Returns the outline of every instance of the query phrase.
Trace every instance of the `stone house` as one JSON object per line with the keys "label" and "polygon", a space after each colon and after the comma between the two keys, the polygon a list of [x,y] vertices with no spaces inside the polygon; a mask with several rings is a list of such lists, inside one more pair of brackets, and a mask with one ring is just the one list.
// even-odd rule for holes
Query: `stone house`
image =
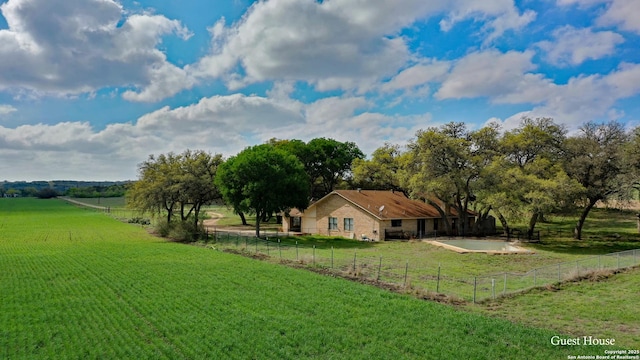
{"label": "stone house", "polygon": [[[419,238],[436,235],[444,229],[442,218],[436,208],[424,202],[410,199],[400,192],[372,190],[336,190],[312,204],[302,212],[294,208],[282,218],[283,231],[292,231],[319,235],[340,236],[348,238],[380,241],[393,238],[398,239]],[[453,208],[449,215],[451,221],[457,220],[457,214]],[[469,215],[471,226],[475,218],[474,213]]]}

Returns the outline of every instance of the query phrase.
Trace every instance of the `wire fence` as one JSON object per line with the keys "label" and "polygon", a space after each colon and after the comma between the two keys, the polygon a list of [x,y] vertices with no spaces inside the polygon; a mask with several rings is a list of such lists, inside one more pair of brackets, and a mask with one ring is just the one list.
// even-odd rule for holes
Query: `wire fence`
{"label": "wire fence", "polygon": [[126,221],[130,222],[133,220],[145,220],[145,224],[151,223],[151,219],[143,219],[143,213],[138,210],[107,206],[96,205],[90,204],[81,200],[71,198],[66,196],[64,197],[57,197],[60,199],[68,202],[75,205],[91,210],[102,212],[122,221]]}
{"label": "wire fence", "polygon": [[213,242],[218,249],[226,249],[269,257],[284,262],[294,262],[309,267],[322,269],[343,276],[347,276],[435,294],[443,294],[455,299],[477,302],[523,291],[532,288],[560,283],[605,270],[617,270],[640,265],[640,249],[595,256],[533,269],[524,273],[506,272],[488,275],[462,277],[447,275],[446,268],[440,265],[429,268],[415,266],[408,261],[401,262],[387,259],[383,256],[374,256],[362,254],[355,250],[338,249],[305,245],[289,242],[282,242],[277,236],[285,237],[286,233],[261,234],[266,238],[257,238],[247,233],[223,231],[207,232],[207,240]]}
{"label": "wire fence", "polygon": [[[339,275],[353,277],[436,294],[443,294],[455,299],[477,302],[523,291],[531,288],[555,284],[589,275],[599,271],[618,270],[640,265],[640,249],[631,250],[584,258],[574,261],[536,268],[524,273],[505,272],[488,275],[462,277],[448,275],[441,265],[429,268],[417,266],[408,261],[400,262],[383,257],[359,254],[356,248],[352,253],[347,250],[312,246],[289,242],[283,243],[280,238],[290,237],[293,233],[273,231],[261,231],[262,238],[256,238],[252,231],[234,232],[214,229],[211,233],[208,229],[205,237],[207,242],[213,241],[218,248],[264,255],[277,260],[295,262],[306,266],[324,269]],[[62,198],[66,201],[95,210],[104,212],[123,220],[137,219],[141,215],[140,211],[125,209],[115,209],[87,204],[68,198]]]}

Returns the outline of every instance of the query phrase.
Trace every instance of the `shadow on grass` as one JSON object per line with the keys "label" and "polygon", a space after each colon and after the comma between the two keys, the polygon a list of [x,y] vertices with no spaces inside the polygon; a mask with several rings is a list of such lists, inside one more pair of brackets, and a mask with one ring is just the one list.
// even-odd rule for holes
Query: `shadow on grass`
{"label": "shadow on grass", "polygon": [[600,255],[624,251],[636,249],[640,249],[640,240],[634,239],[602,240],[575,240],[571,239],[551,240],[546,240],[542,239],[541,243],[533,244],[529,244],[530,247],[535,249],[560,253],[591,255]]}
{"label": "shadow on grass", "polygon": [[375,242],[370,242],[355,240],[339,237],[333,237],[309,235],[302,235],[298,236],[293,236],[280,238],[282,244],[295,245],[297,240],[298,245],[311,248],[315,245],[317,249],[329,249],[332,247],[336,249],[363,248],[370,248],[374,246]]}

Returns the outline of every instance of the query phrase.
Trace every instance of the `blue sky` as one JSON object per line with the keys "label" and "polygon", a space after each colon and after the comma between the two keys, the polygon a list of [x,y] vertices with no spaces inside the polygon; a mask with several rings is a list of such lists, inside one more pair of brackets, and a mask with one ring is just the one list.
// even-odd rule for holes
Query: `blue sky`
{"label": "blue sky", "polygon": [[199,149],[230,156],[246,147],[274,138],[309,140],[316,137],[330,137],[342,141],[355,141],[366,154],[387,142],[405,144],[418,129],[461,120],[474,130],[493,120],[501,123],[504,130],[516,127],[522,117],[552,117],[573,133],[585,122],[619,120],[632,127],[640,124],[640,0],[455,0],[446,2],[431,0],[275,0],[255,2],[240,0],[219,1],[111,0],[0,0],[0,180],[125,180],[137,177],[137,165],[153,154]]}

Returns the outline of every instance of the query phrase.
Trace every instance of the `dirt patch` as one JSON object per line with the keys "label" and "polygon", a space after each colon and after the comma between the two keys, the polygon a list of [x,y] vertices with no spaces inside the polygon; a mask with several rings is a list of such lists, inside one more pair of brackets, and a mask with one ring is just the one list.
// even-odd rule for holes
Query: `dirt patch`
{"label": "dirt patch", "polygon": [[212,217],[203,221],[203,226],[206,227],[211,227],[215,226],[220,219],[224,217],[224,215],[219,213],[213,212],[207,212],[207,215]]}

